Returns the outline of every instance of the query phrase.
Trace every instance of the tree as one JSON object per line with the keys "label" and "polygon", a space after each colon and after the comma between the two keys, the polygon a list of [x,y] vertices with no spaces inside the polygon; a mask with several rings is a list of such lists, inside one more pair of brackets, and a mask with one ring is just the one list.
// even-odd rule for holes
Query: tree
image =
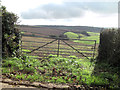
{"label": "tree", "polygon": [[2,56],[5,57],[19,56],[20,52],[20,43],[21,37],[18,27],[17,29],[17,24],[18,16],[13,13],[7,11],[5,6],[3,6],[1,7],[2,13]]}

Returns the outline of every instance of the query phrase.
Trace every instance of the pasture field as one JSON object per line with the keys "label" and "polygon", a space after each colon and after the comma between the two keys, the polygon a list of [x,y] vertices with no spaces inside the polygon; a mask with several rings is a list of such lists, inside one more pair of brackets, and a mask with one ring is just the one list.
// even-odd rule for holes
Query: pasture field
{"label": "pasture field", "polygon": [[65,36],[66,34],[68,38],[71,39],[77,39],[78,38],[78,34],[71,32],[68,32],[64,33]]}
{"label": "pasture field", "polygon": [[[79,39],[84,40],[96,40],[96,43],[99,44],[99,34],[101,33],[90,32],[86,32],[91,36],[84,36],[81,38]],[[87,42],[77,40],[73,41],[76,42],[87,44],[94,44],[94,42],[86,41]]]}
{"label": "pasture field", "polygon": [[[68,35],[66,36],[70,39],[75,39],[88,40],[96,40],[96,43],[99,44],[99,37],[100,33],[92,32],[86,32],[91,36],[86,36],[82,34],[78,34],[71,32],[67,32],[63,35]],[[77,42],[85,44],[92,44],[90,45],[94,44],[94,42],[88,41],[87,41],[73,40],[75,41],[73,42]],[[79,39],[79,37],[80,37],[80,38]]]}
{"label": "pasture field", "polygon": [[85,36],[80,39],[87,40],[96,40],[98,45],[99,43],[99,39],[100,33],[88,32],[87,32],[90,36],[87,37]]}

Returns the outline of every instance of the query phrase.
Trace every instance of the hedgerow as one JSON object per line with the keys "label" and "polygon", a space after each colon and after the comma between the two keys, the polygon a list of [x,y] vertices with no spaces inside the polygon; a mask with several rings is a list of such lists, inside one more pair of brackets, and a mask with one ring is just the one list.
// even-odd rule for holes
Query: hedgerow
{"label": "hedgerow", "polygon": [[21,35],[18,28],[17,29],[17,24],[18,16],[13,13],[7,11],[6,9],[7,8],[3,6],[1,7],[2,13],[2,56],[5,57],[19,56],[20,54],[20,49],[21,43],[20,45],[21,41]]}

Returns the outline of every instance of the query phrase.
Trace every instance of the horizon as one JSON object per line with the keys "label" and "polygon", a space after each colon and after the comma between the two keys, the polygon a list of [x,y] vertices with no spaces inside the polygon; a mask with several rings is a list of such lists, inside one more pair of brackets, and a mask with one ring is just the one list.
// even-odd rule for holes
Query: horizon
{"label": "horizon", "polygon": [[[19,24],[19,25],[23,26],[21,25],[26,26],[73,26],[71,25],[31,25]],[[80,26],[83,27],[92,27],[99,28],[103,28],[110,29],[115,28],[115,29],[119,27],[102,27],[90,26]],[[76,26],[81,27],[78,25],[74,25],[74,26],[78,27]]]}

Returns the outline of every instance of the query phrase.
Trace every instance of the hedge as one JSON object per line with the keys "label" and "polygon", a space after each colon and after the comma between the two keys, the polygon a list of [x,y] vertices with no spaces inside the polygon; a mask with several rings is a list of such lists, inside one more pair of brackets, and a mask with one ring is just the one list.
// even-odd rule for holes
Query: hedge
{"label": "hedge", "polygon": [[112,65],[116,66],[117,65],[118,66],[120,59],[120,30],[112,29],[107,29],[109,30],[105,30],[100,33],[100,41],[98,53],[98,57],[97,58],[98,62],[105,62],[103,61],[110,63]]}
{"label": "hedge", "polygon": [[17,27],[17,22],[18,18],[17,15],[16,15],[13,13],[7,11],[6,9],[7,8],[3,6],[1,7],[2,11],[2,56],[5,57],[11,57],[16,56],[17,58],[20,54],[21,39],[21,35],[18,28]]}

